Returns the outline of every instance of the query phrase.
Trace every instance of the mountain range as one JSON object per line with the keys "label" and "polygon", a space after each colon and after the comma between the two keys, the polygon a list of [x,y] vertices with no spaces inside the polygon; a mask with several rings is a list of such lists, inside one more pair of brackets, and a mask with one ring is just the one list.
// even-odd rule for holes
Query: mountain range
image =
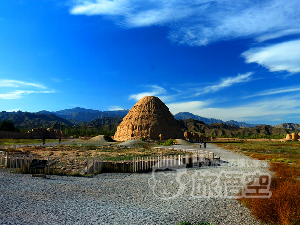
{"label": "mountain range", "polygon": [[202,121],[206,124],[222,123],[230,126],[242,128],[253,127],[263,125],[265,124],[251,124],[243,122],[239,122],[232,120],[227,121],[225,122],[219,119],[209,118],[202,117],[188,112],[181,112],[174,115],[175,119],[179,120],[179,119],[183,120],[191,118],[195,120]]}
{"label": "mountain range", "polygon": [[[15,125],[20,128],[26,128],[42,126],[45,127],[73,126],[76,125],[99,126],[111,124],[119,124],[124,116],[130,111],[128,110],[106,111],[102,111],[77,107],[76,108],[50,112],[45,110],[34,113],[18,111],[16,112],[6,112],[4,111],[0,112],[0,121],[4,119],[8,119],[14,122]],[[202,117],[188,112],[181,112],[174,115],[175,119],[180,120],[192,119],[196,121],[201,121],[208,125],[215,124],[224,124],[232,127],[241,128],[252,128],[257,126],[261,126],[264,124],[251,124],[243,122],[238,122],[233,120],[225,121],[225,122],[219,119]],[[288,123],[276,125],[275,124],[274,128],[281,128],[293,130],[300,130],[300,124]]]}
{"label": "mountain range", "polygon": [[99,118],[110,117],[123,117],[130,111],[128,110],[105,111],[102,111],[90,109],[80,108],[82,107],[77,107],[72,109],[68,109],[52,112],[44,110],[37,113],[47,114],[48,115],[53,114],[59,117],[73,121],[77,121],[88,122],[95,119]]}
{"label": "mountain range", "polygon": [[240,127],[231,126],[225,123],[204,124],[204,122],[196,120],[190,118],[183,120],[179,120],[180,125],[183,131],[186,131],[203,134],[208,137],[233,137],[246,138],[244,137],[251,138],[267,138],[265,137],[271,138],[270,136],[274,136],[272,138],[283,138],[291,130],[283,128],[278,128],[273,126],[267,125],[261,125],[254,127],[238,128]]}
{"label": "mountain range", "polygon": [[[80,108],[82,107],[77,107],[72,109],[68,109],[52,112],[43,110],[37,113],[49,114],[53,114],[57,116],[74,122],[77,121],[88,122],[98,118],[111,117],[124,117],[130,111],[125,109],[124,110],[108,111],[102,111],[90,109]],[[251,124],[243,122],[238,122],[233,120],[227,121],[225,122],[219,119],[202,117],[188,112],[181,112],[174,115],[175,119],[179,120],[183,120],[187,119],[192,118],[195,120],[203,121],[206,124],[223,123],[231,126],[243,128],[249,127],[253,127],[258,126],[264,124]]]}
{"label": "mountain range", "polygon": [[284,123],[276,125],[273,127],[279,128],[283,128],[292,130],[296,130],[300,131],[300,124],[292,123]]}

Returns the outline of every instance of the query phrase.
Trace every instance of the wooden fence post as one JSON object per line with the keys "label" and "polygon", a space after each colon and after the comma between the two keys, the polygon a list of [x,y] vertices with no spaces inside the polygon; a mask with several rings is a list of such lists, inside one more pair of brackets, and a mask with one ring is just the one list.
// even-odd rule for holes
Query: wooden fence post
{"label": "wooden fence post", "polygon": [[87,178],[88,176],[88,158],[87,160]]}
{"label": "wooden fence post", "polygon": [[95,158],[93,158],[93,175],[95,175]]}
{"label": "wooden fence post", "polygon": [[133,164],[132,169],[133,167],[133,173],[135,173],[135,157],[133,157]]}
{"label": "wooden fence post", "polygon": [[141,169],[143,173],[144,167],[144,158],[142,156],[141,164],[142,162]]}
{"label": "wooden fence post", "polygon": [[18,156],[16,156],[15,158],[14,156],[15,168],[18,168]]}
{"label": "wooden fence post", "polygon": [[10,174],[11,172],[11,166],[12,162],[11,164],[12,158],[11,154],[10,156]]}
{"label": "wooden fence post", "polygon": [[50,165],[49,159],[49,155],[48,158],[48,176],[49,174],[49,163]]}

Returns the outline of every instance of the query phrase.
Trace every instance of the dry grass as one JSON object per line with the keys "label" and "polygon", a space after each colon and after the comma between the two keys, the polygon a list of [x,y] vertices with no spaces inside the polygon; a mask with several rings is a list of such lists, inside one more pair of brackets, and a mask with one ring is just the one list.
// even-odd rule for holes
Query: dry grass
{"label": "dry grass", "polygon": [[284,163],[271,163],[271,170],[275,172],[275,177],[272,178],[270,191],[272,192],[272,197],[267,199],[259,198],[246,198],[240,199],[242,203],[248,207],[257,218],[266,223],[281,224],[287,225],[288,224],[300,224],[300,180],[295,176],[299,176],[299,172]]}
{"label": "dry grass", "polygon": [[[0,145],[3,149],[5,146],[18,145],[23,145],[38,144],[42,144],[42,139],[0,139]],[[45,139],[46,143],[57,143],[58,141],[58,139]],[[63,139],[62,141],[64,141]]]}
{"label": "dry grass", "polygon": [[243,198],[239,200],[248,207],[257,218],[266,223],[277,224],[300,224],[300,164],[299,143],[288,144],[284,143],[255,143],[257,144],[249,143],[242,143],[236,144],[227,143],[225,144],[218,144],[224,147],[233,150],[237,150],[244,153],[249,156],[262,160],[269,160],[271,164],[270,170],[274,172],[274,175],[271,181],[270,191],[272,192],[272,197],[267,199],[261,198]]}
{"label": "dry grass", "polygon": [[27,154],[31,153],[40,157],[44,157],[46,158],[50,156],[60,158],[60,157],[73,158],[77,157],[78,158],[83,157],[81,158],[94,157],[100,157],[104,159],[114,160],[118,160],[118,158],[123,159],[129,159],[135,157],[141,157],[162,156],[184,154],[188,154],[188,153],[170,149],[166,149],[160,148],[156,149],[146,148],[130,148],[122,147],[106,146],[84,145],[75,144],[73,145],[62,145],[50,147],[42,146],[25,147],[21,147],[16,149],[9,149],[8,151],[21,153],[22,152]]}

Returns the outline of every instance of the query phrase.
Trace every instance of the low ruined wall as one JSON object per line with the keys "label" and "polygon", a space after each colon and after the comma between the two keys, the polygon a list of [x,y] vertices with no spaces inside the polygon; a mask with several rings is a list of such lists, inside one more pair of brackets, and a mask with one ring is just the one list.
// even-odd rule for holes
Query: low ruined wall
{"label": "low ruined wall", "polygon": [[239,142],[247,142],[245,141],[252,142],[258,142],[273,141],[281,141],[281,139],[261,139],[263,138],[257,139],[248,139],[232,138],[211,138],[211,141],[227,141],[236,142],[234,141]]}
{"label": "low ruined wall", "polygon": [[21,132],[5,131],[0,131],[0,138],[13,139],[42,139],[43,137],[49,139],[56,139],[60,137],[62,138],[66,136],[61,131],[53,129],[47,128],[49,129],[43,128],[36,128],[29,131],[26,133]]}
{"label": "low ruined wall", "polygon": [[31,138],[31,135],[27,133],[20,132],[6,131],[0,131],[0,138],[15,139],[24,139]]}

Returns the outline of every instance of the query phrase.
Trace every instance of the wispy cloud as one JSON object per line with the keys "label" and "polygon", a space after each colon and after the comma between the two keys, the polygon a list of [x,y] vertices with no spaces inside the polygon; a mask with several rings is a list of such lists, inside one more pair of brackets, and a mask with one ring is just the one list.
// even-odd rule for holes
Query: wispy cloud
{"label": "wispy cloud", "polygon": [[288,87],[272,89],[267,90],[256,93],[252,95],[249,95],[244,97],[245,99],[248,98],[262,96],[267,96],[271,95],[287,93],[291,92],[295,92],[300,91],[300,87],[299,86],[295,86],[293,87]]}
{"label": "wispy cloud", "polygon": [[206,106],[210,104],[210,102],[208,101],[189,101],[185,102],[180,102],[167,104],[167,105],[172,113],[175,114],[181,112],[197,112]]}
{"label": "wispy cloud", "polygon": [[109,16],[122,26],[131,27],[140,27],[157,25],[170,27],[170,33],[169,38],[173,41],[184,44],[191,45],[204,45],[221,40],[228,40],[234,38],[241,38],[248,37],[256,39],[260,41],[280,37],[287,35],[300,33],[300,19],[298,11],[299,5],[299,0],[279,0],[275,1],[271,0],[261,1],[209,0],[147,0],[143,1],[131,0],[75,0],[70,12],[75,15],[100,15]]}
{"label": "wispy cloud", "polygon": [[168,92],[165,89],[156,85],[148,85],[150,86],[145,86],[151,90],[148,92],[144,92],[136,94],[133,94],[129,96],[129,100],[133,100],[132,99],[137,101],[146,96],[155,96],[160,97],[163,101],[163,99],[166,100],[166,98],[164,98],[164,95]]}
{"label": "wispy cloud", "polygon": [[213,102],[183,102],[177,103],[167,104],[173,114],[184,111],[187,111],[196,115],[203,116],[203,117],[220,119],[224,121],[232,120],[243,121],[249,121],[266,120],[264,121],[276,120],[280,117],[284,119],[292,115],[300,115],[300,95],[295,95],[293,96],[287,96],[272,98],[266,98],[258,101],[245,103],[239,106],[225,107],[215,107]]}
{"label": "wispy cloud", "polygon": [[42,93],[54,93],[54,91],[31,91],[21,90],[17,90],[15,91],[2,94],[0,94],[0,99],[19,99],[25,96],[25,95]]}
{"label": "wispy cloud", "polygon": [[102,15],[100,14],[109,15],[122,15],[127,13],[131,11],[129,7],[130,5],[128,1],[124,0],[125,1],[119,0],[112,0],[114,1],[106,0],[98,0],[94,1],[90,0],[77,0],[74,7],[71,9],[71,13],[76,15],[80,14],[91,15]]}
{"label": "wispy cloud", "polygon": [[296,73],[300,72],[300,40],[294,40],[268,46],[267,47],[253,48],[243,53],[242,55],[246,60],[247,63],[257,63],[267,68],[272,72],[281,71],[287,71],[291,73]]}
{"label": "wispy cloud", "polygon": [[25,95],[33,93],[33,91],[25,91],[17,90],[17,91],[5,93],[6,94],[0,94],[0,99],[19,99]]}
{"label": "wispy cloud", "polygon": [[[148,91],[129,95],[129,100],[133,100],[137,101],[146,96],[155,96],[159,97],[162,101],[166,102],[170,102],[175,101],[179,99],[189,99],[200,95],[218,92],[223,89],[228,88],[234,85],[251,81],[252,79],[253,72],[249,72],[244,74],[239,74],[235,77],[227,77],[220,80],[220,82],[214,85],[207,86],[200,89],[197,87],[201,84],[192,84],[188,83],[188,84],[183,83],[179,84],[180,88],[176,88],[172,87],[170,89],[172,93],[169,92],[164,88],[157,85],[149,85],[145,87],[150,90]],[[190,101],[189,104],[195,104],[200,101]],[[219,97],[217,101],[221,101]]]}
{"label": "wispy cloud", "polygon": [[0,99],[19,99],[27,95],[32,94],[54,93],[55,91],[49,89],[45,86],[41,84],[30,82],[26,82],[18,80],[13,80],[3,79],[1,80],[0,81]]}
{"label": "wispy cloud", "polygon": [[47,88],[43,85],[37,83],[27,82],[15,80],[2,79],[1,81],[0,79],[0,87],[6,87],[17,88],[26,86],[45,89]]}
{"label": "wispy cloud", "polygon": [[243,83],[251,81],[251,77],[253,74],[253,72],[247,72],[249,73],[242,74],[238,74],[238,76],[234,77],[230,77],[224,78],[217,84],[216,85],[206,86],[203,90],[203,91],[197,93],[197,95],[209,93],[214,92],[216,92],[222,89],[227,88],[236,84]]}
{"label": "wispy cloud", "polygon": [[119,106],[111,106],[107,109],[110,111],[123,110],[125,109]]}
{"label": "wispy cloud", "polygon": [[[223,101],[220,105],[220,97],[215,98],[211,95],[209,99],[201,100],[190,100],[190,98],[185,98],[186,93],[177,98],[172,98],[172,101],[165,101],[159,96],[167,105],[172,113],[175,114],[181,112],[189,112],[203,117],[221,119],[224,121],[230,120],[245,121],[277,121],[281,118],[284,120],[292,115],[300,115],[300,94],[298,94],[300,90],[300,86],[295,86],[289,87],[265,90],[244,98],[248,98],[257,96],[261,97],[257,100],[250,100],[244,101],[243,98],[239,99],[234,106],[230,103],[226,104]],[[242,82],[247,82],[247,79],[251,79],[251,74],[249,73],[235,77],[223,79],[219,84],[212,86],[208,86],[210,91],[216,91],[226,87]],[[154,90],[130,96],[131,98],[137,101],[141,98],[147,95],[152,95],[156,91]],[[163,88],[156,86],[152,86],[157,88],[157,90],[163,90],[161,95],[167,97],[171,95]],[[186,92],[190,93],[190,89]],[[287,95],[283,94],[290,93]]]}

